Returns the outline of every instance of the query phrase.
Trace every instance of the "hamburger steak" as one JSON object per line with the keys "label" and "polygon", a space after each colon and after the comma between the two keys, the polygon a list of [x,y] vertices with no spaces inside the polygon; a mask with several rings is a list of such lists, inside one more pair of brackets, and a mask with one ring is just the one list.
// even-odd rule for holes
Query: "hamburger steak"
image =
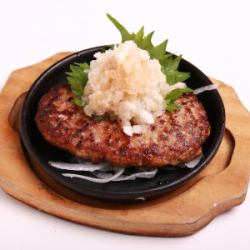
{"label": "hamburger steak", "polygon": [[186,94],[181,97],[175,102],[180,105],[180,109],[172,113],[166,112],[161,116],[156,119],[154,124],[150,125],[148,129],[140,134],[135,134],[131,136],[124,134],[121,124],[119,122],[106,119],[98,121],[87,116],[83,112],[81,108],[75,105],[70,102],[74,97],[68,84],[64,84],[53,88],[40,99],[36,116],[36,122],[39,129],[44,138],[51,144],[69,152],[74,155],[93,162],[108,161],[113,165],[122,167],[133,166],[162,167],[169,164],[174,165],[192,160],[201,153],[201,147],[210,133],[210,127],[205,110],[194,94]]}

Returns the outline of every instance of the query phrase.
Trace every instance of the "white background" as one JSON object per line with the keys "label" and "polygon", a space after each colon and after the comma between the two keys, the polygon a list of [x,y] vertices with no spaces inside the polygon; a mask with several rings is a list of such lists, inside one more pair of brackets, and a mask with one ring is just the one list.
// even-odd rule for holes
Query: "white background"
{"label": "white background", "polygon": [[[99,45],[115,43],[120,41],[119,34],[107,19],[104,13],[108,12],[113,15],[131,31],[137,31],[141,25],[145,25],[147,33],[155,29],[155,43],[159,42],[166,38],[170,38],[168,49],[173,52],[183,54],[185,58],[194,64],[207,74],[223,81],[233,86],[249,111],[250,107],[250,83],[249,79],[250,35],[250,8],[247,1],[200,1],[154,0],[144,1],[128,0],[100,1],[94,0],[82,1],[71,0],[15,1],[0,1],[0,88],[12,70],[35,63],[59,51],[75,51]],[[187,250],[220,249],[250,249],[249,230],[250,218],[250,196],[248,195],[244,204],[220,216],[201,231],[190,237],[178,238],[139,237],[119,234],[98,230],[68,222],[48,215],[31,208],[17,201],[0,191],[0,250],[21,249],[25,250],[46,249],[103,249],[183,249]]]}

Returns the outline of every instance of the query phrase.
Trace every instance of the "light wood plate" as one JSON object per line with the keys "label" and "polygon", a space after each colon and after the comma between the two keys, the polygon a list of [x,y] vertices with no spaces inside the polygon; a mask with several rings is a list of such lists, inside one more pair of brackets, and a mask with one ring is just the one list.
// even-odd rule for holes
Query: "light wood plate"
{"label": "light wood plate", "polygon": [[89,226],[130,234],[164,236],[179,236],[190,235],[204,227],[216,216],[233,207],[242,203],[246,195],[250,171],[250,155],[249,151],[250,145],[250,115],[240,102],[233,89],[227,85],[215,79],[210,79],[216,84],[225,104],[226,112],[226,129],[221,146],[213,159],[202,172],[182,187],[171,193],[150,201],[131,204],[119,204],[101,201],[86,197],[84,204],[74,202],[57,194],[37,178],[27,163],[22,151],[18,134],[13,130],[8,122],[9,113],[15,101],[20,94],[28,90],[31,85],[41,73],[53,63],[70,54],[69,51],[55,55],[37,64],[17,70],[11,73],[0,95],[0,185],[5,192],[17,199],[29,205],[52,215]]}

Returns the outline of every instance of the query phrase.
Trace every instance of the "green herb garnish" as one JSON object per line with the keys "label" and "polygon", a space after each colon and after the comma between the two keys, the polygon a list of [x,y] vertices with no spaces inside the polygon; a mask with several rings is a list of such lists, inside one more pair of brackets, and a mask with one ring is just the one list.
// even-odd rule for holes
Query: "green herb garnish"
{"label": "green herb garnish", "polygon": [[178,82],[182,82],[186,80],[190,77],[190,73],[188,72],[182,72],[178,71],[178,68],[182,57],[180,56],[178,56],[174,58],[171,56],[167,57],[166,57],[160,61],[160,62],[162,66],[162,71],[167,77],[167,83],[168,81],[169,85],[172,85]]}
{"label": "green herb garnish", "polygon": [[89,65],[86,63],[75,63],[70,65],[70,72],[66,72],[68,82],[69,82],[71,89],[75,97],[73,100],[71,100],[72,103],[78,106],[84,106],[84,104],[82,100],[82,97],[84,90],[86,84],[88,79],[88,75]]}
{"label": "green herb garnish", "polygon": [[175,89],[165,96],[166,107],[166,111],[167,110],[170,112],[174,111],[179,108],[179,105],[174,102],[181,96],[186,93],[188,93],[192,92],[192,89],[191,89],[187,87],[185,88],[181,88]]}
{"label": "green herb garnish", "polygon": [[109,14],[106,15],[109,19],[119,31],[121,35],[122,42],[132,40],[136,43],[138,47],[144,50],[147,50],[152,60],[153,59],[158,59],[162,67],[162,72],[166,75],[166,79],[169,84],[172,85],[178,82],[187,80],[190,76],[190,73],[186,72],[182,72],[178,71],[178,68],[181,60],[181,56],[174,57],[172,54],[166,52],[166,49],[168,40],[164,41],[155,47],[152,43],[152,38],[154,31],[148,34],[149,35],[144,35],[144,29],[143,25],[137,33],[129,33],[125,27],[121,24],[113,17]]}
{"label": "green herb garnish", "polygon": [[[181,56],[175,56],[170,53],[167,53],[166,50],[168,40],[163,41],[163,42],[156,46],[153,45],[152,40],[153,35],[154,31],[146,35],[144,33],[144,27],[142,26],[137,33],[129,33],[125,27],[121,24],[113,17],[109,14],[106,15],[119,31],[123,42],[130,40],[133,40],[137,45],[140,48],[147,51],[152,59],[156,59],[160,62],[162,71],[166,77],[166,82],[170,85],[180,82],[184,81],[190,77],[190,73],[177,71],[181,60]],[[88,79],[89,64],[85,63],[75,63],[70,65],[70,71],[66,73],[68,82],[75,97],[71,102],[76,105],[81,107],[85,105],[84,101],[82,99],[83,92]],[[166,105],[166,110],[171,112],[179,108],[175,102],[179,97],[185,93],[192,92],[192,91],[189,87],[181,89],[176,89],[171,92],[165,97]],[[105,119],[106,116],[96,117],[92,119]]]}

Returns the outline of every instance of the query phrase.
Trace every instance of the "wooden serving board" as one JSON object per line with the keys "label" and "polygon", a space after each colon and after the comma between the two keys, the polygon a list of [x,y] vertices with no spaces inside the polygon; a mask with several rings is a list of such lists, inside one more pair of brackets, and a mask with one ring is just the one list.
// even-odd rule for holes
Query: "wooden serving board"
{"label": "wooden serving board", "polygon": [[11,73],[0,95],[0,185],[5,192],[17,199],[33,207],[48,213],[68,220],[98,228],[131,234],[142,235],[169,236],[179,236],[190,235],[202,228],[218,215],[231,208],[242,203],[246,195],[250,171],[250,155],[249,151],[250,145],[250,115],[240,102],[233,89],[227,85],[215,79],[211,79],[218,87],[226,108],[226,131],[221,145],[216,155],[206,168],[197,176],[181,188],[173,192],[150,201],[131,204],[119,204],[101,201],[86,197],[84,204],[77,203],[59,195],[45,185],[32,171],[27,163],[22,151],[18,134],[13,130],[8,122],[9,113],[17,97],[22,93],[28,90],[31,85],[44,70],[60,59],[70,54],[69,52],[57,54],[37,64],[17,70]]}

